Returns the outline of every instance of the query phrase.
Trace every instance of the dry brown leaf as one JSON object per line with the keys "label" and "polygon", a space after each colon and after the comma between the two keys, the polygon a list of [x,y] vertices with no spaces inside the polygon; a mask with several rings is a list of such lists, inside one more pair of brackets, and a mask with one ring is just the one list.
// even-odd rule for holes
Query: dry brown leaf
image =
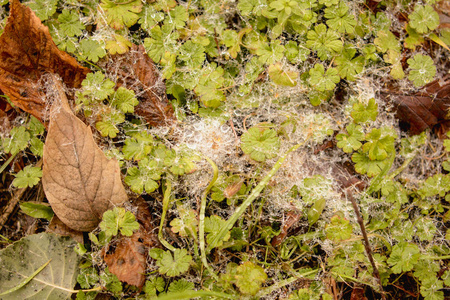
{"label": "dry brown leaf", "polygon": [[91,129],[73,114],[68,104],[61,82],[53,78],[53,85],[55,89],[54,102],[51,109],[49,128],[45,143],[43,158],[44,162],[42,182],[46,196],[54,211],[63,222],[72,229],[79,231],[92,231],[101,220],[103,213],[114,206],[122,203],[127,200],[127,195],[121,180],[120,169],[117,161],[108,159],[94,141]]}
{"label": "dry brown leaf", "polygon": [[115,55],[105,68],[115,78],[117,78],[117,85],[125,87],[132,90],[136,93],[139,103],[135,108],[135,114],[141,116],[152,126],[159,126],[168,125],[176,121],[173,109],[167,98],[165,85],[158,73],[150,57],[146,54],[143,46],[133,45],[132,49],[124,55]]}
{"label": "dry brown leaf", "polygon": [[448,115],[450,104],[450,74],[442,78],[434,81],[423,87],[421,91],[413,95],[403,94],[397,94],[395,90],[382,93],[381,96],[386,100],[392,102],[396,110],[396,116],[407,128],[411,134],[418,134],[428,128],[433,128],[437,127],[438,135],[447,132],[450,128],[450,120]]}
{"label": "dry brown leaf", "polygon": [[132,237],[122,237],[117,241],[106,246],[103,251],[103,256],[104,260],[108,266],[109,271],[113,274],[117,276],[120,281],[142,288],[145,281],[146,257],[147,250],[142,242],[139,241],[139,234],[135,233]]}
{"label": "dry brown leaf", "polygon": [[58,215],[54,215],[50,223],[47,228],[46,232],[54,233],[59,235],[72,237],[75,241],[79,243],[83,243],[83,233],[79,231],[76,231],[70,228],[61,221],[57,216]]}
{"label": "dry brown leaf", "polygon": [[90,70],[79,65],[73,57],[57,48],[50,35],[47,27],[42,24],[40,20],[31,9],[21,4],[18,0],[14,0],[11,4],[11,12],[3,32],[0,38],[0,88],[10,99],[17,106],[41,120],[45,120],[45,112],[46,106],[44,88],[40,82],[42,75],[49,73],[58,74],[66,85],[70,87],[80,87],[82,81]]}

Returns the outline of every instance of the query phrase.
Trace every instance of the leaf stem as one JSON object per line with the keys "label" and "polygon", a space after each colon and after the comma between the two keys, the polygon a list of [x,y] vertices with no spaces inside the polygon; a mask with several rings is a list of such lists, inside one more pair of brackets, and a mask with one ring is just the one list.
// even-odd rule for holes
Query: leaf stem
{"label": "leaf stem", "polygon": [[0,294],[0,296],[3,296],[14,292],[25,286],[28,283],[36,276],[50,263],[51,259],[45,263],[40,267],[33,273],[23,281],[16,286]]}
{"label": "leaf stem", "polygon": [[172,251],[172,252],[176,250],[176,248],[174,247],[165,240],[163,236],[163,227],[165,219],[165,217],[169,207],[171,190],[171,182],[167,180],[165,184],[166,188],[164,192],[163,203],[163,209],[159,228],[158,237],[159,241],[168,249]]}
{"label": "leaf stem", "polygon": [[16,154],[12,154],[8,160],[4,163],[3,164],[0,168],[0,174],[3,173],[3,172],[6,168],[12,161],[16,156],[19,153],[14,153]]}
{"label": "leaf stem", "polygon": [[305,277],[313,274],[318,272],[320,270],[318,269],[314,269],[304,273],[296,272],[293,276],[281,281],[277,282],[274,284],[268,287],[261,290],[256,296],[259,298],[267,295],[273,292],[274,291],[294,282],[301,278],[305,278]]}
{"label": "leaf stem", "polygon": [[209,158],[205,156],[205,158],[211,166],[213,170],[213,177],[209,184],[205,190],[202,197],[199,218],[199,242],[201,258],[202,262],[204,266],[210,273],[215,280],[219,280],[217,276],[212,269],[208,264],[206,256],[205,247],[205,235],[204,230],[205,214],[206,208],[207,196],[211,188],[212,188],[218,177],[218,168],[216,164]]}
{"label": "leaf stem", "polygon": [[217,246],[219,242],[223,239],[228,231],[231,230],[236,221],[240,218],[248,207],[258,197],[261,192],[266,186],[270,180],[280,168],[287,156],[287,155],[296,150],[301,146],[305,144],[309,137],[302,143],[297,144],[292,147],[281,157],[280,157],[276,163],[270,171],[252,191],[250,195],[244,201],[236,210],[234,214],[226,221],[224,225],[213,238],[211,242],[206,249],[207,253]]}
{"label": "leaf stem", "polygon": [[202,290],[198,290],[200,291],[187,291],[172,293],[170,293],[153,298],[151,299],[163,300],[184,299],[189,299],[203,297],[209,297],[207,296],[213,297],[229,299],[238,299],[238,297],[237,296],[219,292],[208,291]]}

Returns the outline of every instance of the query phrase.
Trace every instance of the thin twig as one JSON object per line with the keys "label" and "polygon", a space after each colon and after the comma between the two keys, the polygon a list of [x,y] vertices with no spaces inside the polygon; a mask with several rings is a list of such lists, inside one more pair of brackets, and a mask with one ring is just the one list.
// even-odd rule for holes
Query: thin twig
{"label": "thin twig", "polygon": [[363,219],[362,218],[360,213],[359,208],[355,200],[351,191],[350,190],[346,190],[346,195],[350,200],[354,209],[357,219],[357,221],[359,225],[363,235],[364,239],[364,244],[366,253],[373,268],[373,275],[376,279],[379,285],[380,290],[382,299],[387,300],[386,299],[381,281],[379,272],[375,264],[375,262],[372,255],[372,251],[368,238]]}
{"label": "thin twig", "polygon": [[19,202],[23,195],[27,189],[28,188],[22,188],[17,190],[11,198],[6,206],[4,211],[1,217],[0,218],[0,230],[1,230],[8,220],[10,216]]}

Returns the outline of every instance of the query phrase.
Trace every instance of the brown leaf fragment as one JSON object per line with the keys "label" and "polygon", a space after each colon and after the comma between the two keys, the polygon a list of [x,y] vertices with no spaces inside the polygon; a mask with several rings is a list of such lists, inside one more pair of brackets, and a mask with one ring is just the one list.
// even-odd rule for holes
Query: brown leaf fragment
{"label": "brown leaf fragment", "polygon": [[135,217],[140,226],[139,230],[134,234],[138,236],[139,241],[141,241],[146,247],[150,248],[157,247],[161,247],[158,237],[158,228],[153,223],[153,219],[152,215],[150,211],[150,207],[147,203],[142,197],[138,197],[138,198],[132,201],[132,204],[137,210],[135,214]]}
{"label": "brown leaf fragment", "polygon": [[394,106],[396,110],[396,116],[411,135],[419,134],[424,130],[428,128],[437,128],[438,133],[447,132],[450,128],[449,108],[450,106],[450,74],[445,77],[434,81],[427,85],[419,92],[412,95],[398,94],[393,91],[384,92],[380,95],[387,101],[390,101]]}
{"label": "brown leaf fragment", "polygon": [[285,220],[282,228],[280,234],[274,237],[271,242],[272,246],[275,247],[279,246],[284,240],[288,234],[289,229],[299,221],[302,215],[302,213],[296,210],[294,211],[289,211]]}
{"label": "brown leaf fragment", "polygon": [[55,215],[54,215],[50,223],[47,228],[46,232],[54,233],[60,235],[65,236],[69,236],[79,243],[83,243],[83,233],[79,231],[76,231],[70,228],[66,225]]}
{"label": "brown leaf fragment", "polygon": [[103,250],[103,257],[105,262],[108,266],[110,272],[118,277],[120,281],[142,288],[145,281],[146,257],[147,250],[142,242],[139,241],[138,234],[135,234],[130,237],[122,237],[118,240],[107,245]]}
{"label": "brown leaf fragment", "polygon": [[42,24],[40,20],[31,9],[22,4],[17,0],[13,0],[11,4],[11,11],[3,32],[0,38],[0,88],[10,99],[15,105],[43,121],[45,120],[46,101],[44,88],[40,82],[42,75],[49,73],[58,74],[67,86],[76,88],[81,86],[81,82],[90,70],[79,65],[75,59],[68,54],[59,50],[50,36],[48,28]]}
{"label": "brown leaf fragment", "polygon": [[176,121],[173,108],[167,98],[165,85],[150,57],[146,54],[143,46],[133,45],[130,51],[122,55],[114,55],[105,68],[107,72],[117,79],[117,86],[123,86],[134,91],[140,103],[135,108],[135,113],[143,118],[152,126],[159,126],[170,125]]}
{"label": "brown leaf fragment", "polygon": [[54,211],[61,221],[71,228],[78,231],[92,231],[101,220],[103,213],[114,206],[122,203],[127,200],[127,195],[121,180],[120,169],[117,160],[109,160],[95,142],[90,128],[73,114],[68,104],[61,82],[54,78],[52,86],[55,90],[54,101],[51,109],[49,128],[45,143],[43,157],[44,164],[42,181],[46,196]]}

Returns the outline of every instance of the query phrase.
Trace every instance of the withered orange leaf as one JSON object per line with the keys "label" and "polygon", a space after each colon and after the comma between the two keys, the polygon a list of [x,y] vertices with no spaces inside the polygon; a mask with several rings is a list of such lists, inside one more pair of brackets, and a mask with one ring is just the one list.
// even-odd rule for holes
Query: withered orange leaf
{"label": "withered orange leaf", "polygon": [[159,126],[168,125],[172,123],[176,120],[173,109],[167,98],[165,85],[160,76],[150,57],[146,54],[143,46],[133,45],[130,51],[122,55],[115,55],[107,64],[105,68],[108,73],[112,74],[113,78],[117,78],[117,82],[118,86],[123,86],[134,91],[140,103],[135,108],[135,114],[142,116],[151,126]]}
{"label": "withered orange leaf", "polygon": [[145,281],[146,257],[147,250],[142,242],[140,242],[136,232],[132,237],[122,237],[118,240],[106,246],[103,250],[103,256],[104,260],[108,266],[109,271],[113,274],[117,276],[120,281],[142,288]]}
{"label": "withered orange leaf", "polygon": [[44,87],[40,80],[43,75],[49,73],[58,74],[66,85],[70,87],[80,87],[82,81],[90,70],[79,65],[73,57],[57,48],[50,35],[47,27],[42,24],[40,20],[31,9],[23,5],[17,0],[13,0],[10,7],[10,15],[0,39],[0,88],[10,99],[18,107],[44,121],[46,105]]}
{"label": "withered orange leaf", "polygon": [[55,213],[67,226],[78,231],[91,231],[98,225],[105,211],[127,200],[127,195],[121,180],[119,164],[116,160],[109,160],[95,142],[90,128],[73,114],[67,101],[61,82],[53,77],[53,84],[54,94],[47,97],[54,98],[50,114],[50,120],[48,132],[45,143],[43,157],[44,164],[42,181],[45,194]]}

